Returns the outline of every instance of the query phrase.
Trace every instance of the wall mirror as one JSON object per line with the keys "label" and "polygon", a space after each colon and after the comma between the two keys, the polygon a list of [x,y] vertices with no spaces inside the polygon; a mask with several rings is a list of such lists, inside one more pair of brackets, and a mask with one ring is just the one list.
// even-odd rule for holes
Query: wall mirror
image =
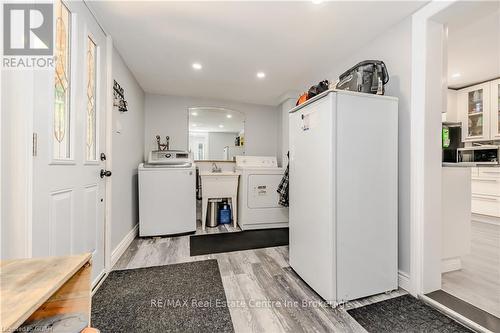
{"label": "wall mirror", "polygon": [[236,156],[245,154],[245,137],[244,133],[245,117],[243,113],[233,110],[217,107],[193,107],[188,109],[189,129],[189,149],[193,154],[194,160],[227,161],[232,161]]}

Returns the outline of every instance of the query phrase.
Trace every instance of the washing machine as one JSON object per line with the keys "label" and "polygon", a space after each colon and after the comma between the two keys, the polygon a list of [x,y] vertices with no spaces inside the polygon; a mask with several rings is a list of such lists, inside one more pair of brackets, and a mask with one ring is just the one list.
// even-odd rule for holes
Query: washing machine
{"label": "washing machine", "polygon": [[195,166],[189,152],[183,151],[171,150],[167,151],[151,151],[147,163],[141,163],[138,168],[139,180],[139,233],[140,237],[151,236],[161,236],[187,233],[196,231],[196,175]]}
{"label": "washing machine", "polygon": [[240,179],[238,191],[238,224],[242,230],[273,228],[288,227],[288,208],[278,204],[279,200],[279,196],[277,189],[282,179],[285,169],[278,166],[276,157],[272,156],[236,156],[236,171],[240,172]]}

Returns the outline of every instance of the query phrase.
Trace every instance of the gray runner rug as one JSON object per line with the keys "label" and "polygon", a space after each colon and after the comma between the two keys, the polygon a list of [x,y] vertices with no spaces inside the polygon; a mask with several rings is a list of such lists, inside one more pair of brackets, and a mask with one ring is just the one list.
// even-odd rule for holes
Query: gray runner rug
{"label": "gray runner rug", "polygon": [[114,332],[234,332],[217,261],[213,259],[193,262],[145,268],[112,271],[92,298],[92,306],[91,319],[92,326],[98,329],[103,333]]}

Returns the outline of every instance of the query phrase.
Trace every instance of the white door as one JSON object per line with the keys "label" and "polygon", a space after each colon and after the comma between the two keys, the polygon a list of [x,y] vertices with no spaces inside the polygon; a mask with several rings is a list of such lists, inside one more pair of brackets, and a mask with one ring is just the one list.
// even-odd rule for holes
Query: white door
{"label": "white door", "polygon": [[334,268],[335,264],[334,250],[335,246],[334,230],[335,226],[334,216],[335,202],[333,187],[335,167],[333,160],[334,153],[333,149],[334,145],[333,129],[335,125],[335,93],[329,95],[291,114],[289,120],[290,155],[289,212],[289,257],[290,265],[301,277],[310,286],[327,301],[334,301],[336,297]]}
{"label": "white door", "polygon": [[61,2],[57,0],[54,2],[56,38],[55,45],[56,62],[55,69],[35,72],[34,87],[34,131],[37,136],[36,152],[34,158],[32,248],[33,256],[54,256],[75,254],[88,252],[92,253],[92,278],[94,283],[104,274],[105,256],[104,250],[105,230],[104,218],[106,177],[100,178],[100,171],[105,168],[105,162],[100,160],[100,154],[104,153],[105,143],[106,77],[106,37],[88,11],[83,2]]}

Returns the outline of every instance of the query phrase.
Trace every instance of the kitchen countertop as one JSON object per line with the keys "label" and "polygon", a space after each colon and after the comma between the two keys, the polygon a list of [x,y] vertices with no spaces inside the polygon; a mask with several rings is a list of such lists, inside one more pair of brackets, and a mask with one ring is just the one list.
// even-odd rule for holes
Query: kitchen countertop
{"label": "kitchen countertop", "polygon": [[472,163],[457,163],[447,162],[443,162],[442,165],[442,167],[470,167],[476,167],[476,164],[471,162]]}
{"label": "kitchen countertop", "polygon": [[457,163],[447,162],[443,162],[442,165],[442,167],[463,167],[467,168],[476,167],[485,167],[489,168],[494,167],[500,167],[500,165],[493,165],[479,164],[472,162],[465,162]]}

